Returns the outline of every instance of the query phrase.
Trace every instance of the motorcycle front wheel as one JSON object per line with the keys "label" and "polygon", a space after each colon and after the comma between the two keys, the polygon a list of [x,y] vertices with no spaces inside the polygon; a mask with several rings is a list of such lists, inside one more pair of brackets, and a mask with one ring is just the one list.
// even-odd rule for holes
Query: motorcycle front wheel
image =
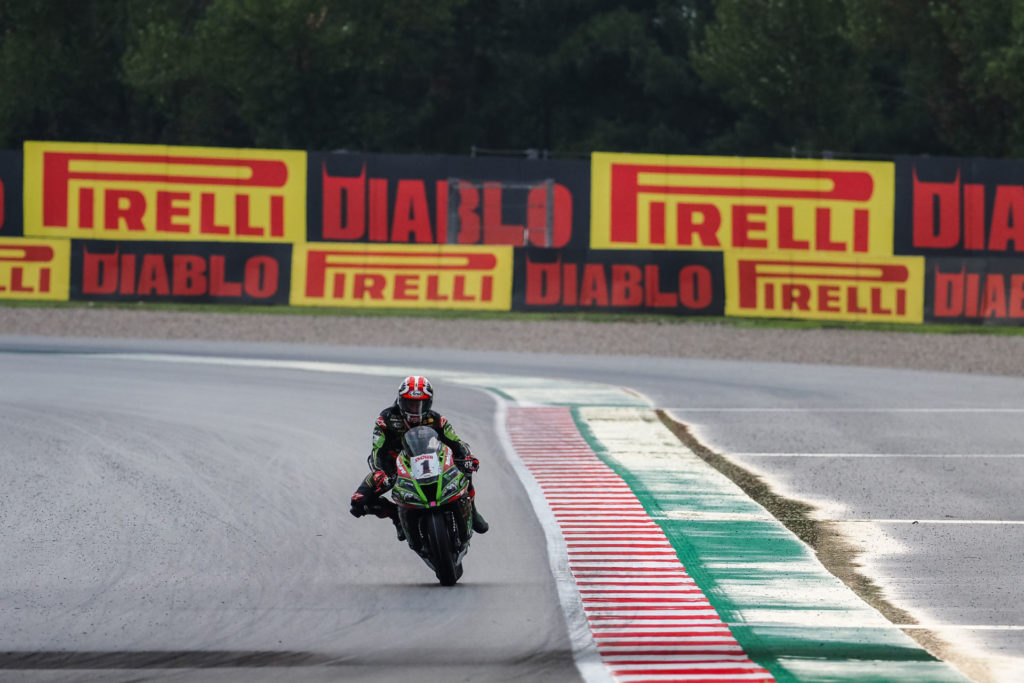
{"label": "motorcycle front wheel", "polygon": [[447,515],[442,510],[432,510],[429,515],[426,526],[428,547],[431,559],[435,569],[435,574],[441,585],[450,587],[456,583],[461,573],[455,562],[455,555],[452,544]]}

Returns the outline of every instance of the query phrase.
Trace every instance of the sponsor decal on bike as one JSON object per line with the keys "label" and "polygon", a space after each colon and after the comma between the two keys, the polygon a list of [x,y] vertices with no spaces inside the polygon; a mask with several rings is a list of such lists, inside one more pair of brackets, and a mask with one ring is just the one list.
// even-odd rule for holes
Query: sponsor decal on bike
{"label": "sponsor decal on bike", "polygon": [[92,239],[267,242],[285,243],[305,240],[305,152],[294,151],[50,142],[26,142],[24,146],[25,180],[25,235]]}
{"label": "sponsor decal on bike", "polygon": [[330,246],[309,244],[295,246],[291,301],[293,305],[394,307],[416,307],[487,310],[509,310],[511,305],[512,275],[512,247],[458,247],[427,245],[412,246],[355,244]]}
{"label": "sponsor decal on bike", "polygon": [[888,162],[865,162],[594,153],[592,157],[591,247],[596,249],[703,250],[758,249],[768,251],[784,250],[814,254],[891,254],[893,234],[893,164]]}
{"label": "sponsor decal on bike", "polygon": [[14,238],[0,238],[0,299],[64,301],[68,299],[68,270],[70,247],[68,240],[38,240]]}

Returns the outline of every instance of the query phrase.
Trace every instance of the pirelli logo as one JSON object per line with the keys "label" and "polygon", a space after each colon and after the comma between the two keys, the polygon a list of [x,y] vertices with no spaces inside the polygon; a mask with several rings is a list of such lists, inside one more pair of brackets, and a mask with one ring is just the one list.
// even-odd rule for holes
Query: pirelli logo
{"label": "pirelli logo", "polygon": [[896,322],[923,322],[924,258],[918,257],[840,261],[801,261],[772,258],[760,259],[733,255],[727,258],[726,266],[727,288],[730,293],[725,315]]}
{"label": "pirelli logo", "polygon": [[305,240],[305,152],[287,151],[65,143],[25,142],[25,235],[90,239],[285,242]]}
{"label": "pirelli logo", "polygon": [[592,158],[592,248],[712,250],[747,249],[834,254],[891,254],[893,227],[893,163],[669,156],[595,153]]}
{"label": "pirelli logo", "polygon": [[511,310],[512,247],[465,247],[350,244],[342,246],[300,245],[295,249],[291,303],[297,305],[441,308],[452,309]]}
{"label": "pirelli logo", "polygon": [[70,242],[55,240],[49,241],[12,238],[0,240],[0,299],[65,301],[69,298],[68,275],[70,256]]}

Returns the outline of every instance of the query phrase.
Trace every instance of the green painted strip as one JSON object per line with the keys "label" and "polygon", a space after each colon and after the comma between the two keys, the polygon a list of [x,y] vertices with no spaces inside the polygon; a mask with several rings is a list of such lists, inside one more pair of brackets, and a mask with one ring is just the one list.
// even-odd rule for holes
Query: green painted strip
{"label": "green painted strip", "polygon": [[863,601],[819,563],[810,548],[723,475],[707,465],[676,439],[650,409],[577,407],[571,411],[581,434],[598,456],[626,481],[652,518],[660,525],[682,562],[750,658],[770,671],[780,683],[917,681],[962,683],[968,680],[947,663],[937,660]]}

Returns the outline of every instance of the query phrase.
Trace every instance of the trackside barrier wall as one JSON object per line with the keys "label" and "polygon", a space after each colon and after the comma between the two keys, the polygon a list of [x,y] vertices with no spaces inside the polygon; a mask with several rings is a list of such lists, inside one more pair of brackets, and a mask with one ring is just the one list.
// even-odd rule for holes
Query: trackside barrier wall
{"label": "trackside barrier wall", "polygon": [[887,162],[594,153],[589,161],[539,160],[26,141],[22,151],[0,151],[0,300],[159,301],[307,306],[538,311],[588,311],[914,323],[947,322],[1022,324],[1024,317],[1024,161],[899,157]]}

